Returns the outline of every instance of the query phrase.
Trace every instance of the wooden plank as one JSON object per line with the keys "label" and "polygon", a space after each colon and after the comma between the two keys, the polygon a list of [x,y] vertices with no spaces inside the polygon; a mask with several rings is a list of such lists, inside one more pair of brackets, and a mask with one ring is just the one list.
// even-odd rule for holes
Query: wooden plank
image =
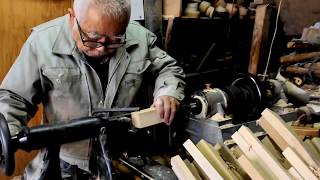
{"label": "wooden plank", "polygon": [[179,155],[177,155],[171,158],[171,162],[172,168],[174,172],[178,178],[180,180],[184,180],[188,179],[193,180],[197,180],[192,173],[188,168],[184,162]]}
{"label": "wooden plank", "polygon": [[198,149],[189,138],[183,145],[199,166],[202,170],[208,177],[210,179],[223,179],[219,173],[217,171],[209,162],[205,157]]}
{"label": "wooden plank", "polygon": [[231,165],[233,167],[232,170],[236,176],[240,178],[241,176],[243,179],[247,179],[249,178],[245,171],[242,168],[236,158],[233,154],[230,149],[223,144],[221,143],[216,143],[214,147],[218,152],[222,158],[227,164],[227,165]]}
{"label": "wooden plank", "polygon": [[258,169],[258,166],[254,166],[256,165],[250,161],[245,155],[242,155],[242,157],[241,155],[239,159],[238,157],[238,162],[239,162],[241,166],[246,172],[250,177],[251,179],[258,180],[265,180],[265,176],[263,175],[265,175],[262,171]]}
{"label": "wooden plank", "polygon": [[[266,130],[269,135],[279,146],[282,150],[289,146],[290,147],[296,151],[307,163],[309,165],[319,170],[320,169],[319,164],[319,159],[311,153],[309,153],[305,147],[303,145],[297,134],[289,127],[285,124],[285,123],[281,118],[281,117],[274,112],[268,109],[265,109],[262,113],[263,118],[258,121],[263,122],[268,122],[268,125],[269,123],[271,129],[267,130],[263,125],[263,123],[260,123],[265,130]],[[279,140],[281,140],[280,144]]]}
{"label": "wooden plank", "polygon": [[249,73],[256,75],[258,70],[258,65],[262,58],[267,57],[266,54],[268,52],[263,50],[266,49],[266,45],[268,37],[269,28],[270,22],[271,8],[267,5],[260,5],[256,7],[255,22],[253,33],[251,48],[250,56],[250,60],[248,70]]}
{"label": "wooden plank", "polygon": [[268,166],[270,171],[271,171],[276,175],[277,179],[287,179],[287,180],[291,179],[289,174],[286,171],[271,153],[263,146],[261,142],[257,139],[249,128],[245,126],[241,126],[239,130],[238,131],[243,138],[251,147],[259,157],[262,161],[264,161],[267,166]]}
{"label": "wooden plank", "polygon": [[[243,152],[245,156],[249,159],[251,163],[259,172],[259,174],[262,174],[265,179],[277,179],[277,178],[273,172],[270,172],[266,163],[260,159],[260,158],[252,148],[252,146],[246,142],[239,132],[237,131],[230,137],[236,142],[239,147]],[[249,175],[250,177],[250,175],[247,170],[245,170]],[[242,166],[242,168],[243,168],[245,169],[246,168]]]}
{"label": "wooden plank", "polygon": [[288,172],[297,180],[303,180],[303,178],[297,171],[294,167],[290,167],[292,168],[289,168]]}
{"label": "wooden plank", "polygon": [[162,122],[164,122],[163,121],[158,114],[155,108],[153,107],[145,109],[144,109],[140,111],[134,112],[131,113],[132,123],[134,127],[139,128],[143,128],[158,124]]}
{"label": "wooden plank", "polygon": [[290,163],[298,172],[304,179],[310,180],[314,180],[318,179],[312,172],[300,157],[296,154],[292,148],[288,147],[283,151],[283,154],[287,159]]}
{"label": "wooden plank", "polygon": [[265,148],[266,147],[269,151],[281,164],[285,169],[289,169],[291,166],[290,164],[282,154],[280,149],[278,149],[272,140],[267,136],[265,137],[264,137],[261,141]]}
{"label": "wooden plank", "polygon": [[209,162],[217,171],[223,178],[228,180],[237,179],[237,178],[229,168],[225,162],[220,156],[218,152],[208,143],[204,140],[202,139],[196,145],[199,150],[206,158]]}
{"label": "wooden plank", "polygon": [[185,159],[184,162],[193,175],[197,180],[202,180],[202,179],[197,169],[194,165],[195,164],[191,163],[188,159]]}

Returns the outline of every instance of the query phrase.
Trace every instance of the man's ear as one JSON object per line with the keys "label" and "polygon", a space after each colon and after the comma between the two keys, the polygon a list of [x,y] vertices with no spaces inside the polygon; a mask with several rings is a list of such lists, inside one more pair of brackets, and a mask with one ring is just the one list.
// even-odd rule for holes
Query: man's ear
{"label": "man's ear", "polygon": [[74,23],[74,16],[75,18],[74,14],[74,10],[72,8],[68,8],[67,12],[68,10],[69,20],[70,26],[72,27]]}

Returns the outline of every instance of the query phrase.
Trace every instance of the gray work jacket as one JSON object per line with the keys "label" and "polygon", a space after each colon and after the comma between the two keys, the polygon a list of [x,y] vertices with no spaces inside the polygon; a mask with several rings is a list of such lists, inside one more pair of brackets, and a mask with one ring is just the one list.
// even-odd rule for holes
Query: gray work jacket
{"label": "gray work jacket", "polygon": [[[108,82],[107,87],[104,93],[98,76],[86,61],[82,54],[78,50],[72,37],[69,22],[69,16],[66,15],[35,27],[21,50],[20,54],[3,81],[0,88],[0,113],[3,113],[8,122],[11,135],[18,133],[23,125],[26,125],[29,119],[34,116],[38,104],[42,103],[44,107],[42,123],[61,122],[77,118],[90,116],[95,109],[100,108],[123,107],[129,107],[142,83],[144,72],[148,70],[155,76],[154,93],[154,97],[165,95],[172,96],[181,101],[184,97],[184,74],[182,69],[178,66],[176,61],[159,48],[155,46],[156,36],[140,25],[136,22],[130,22],[127,28],[126,35],[126,44],[117,50],[115,55],[110,60],[109,65]],[[90,140],[84,140],[78,142],[62,145],[60,149],[60,158],[71,164],[75,164],[87,171],[90,151]],[[41,159],[44,155],[40,153],[36,159]],[[30,168],[35,170],[38,168]]]}

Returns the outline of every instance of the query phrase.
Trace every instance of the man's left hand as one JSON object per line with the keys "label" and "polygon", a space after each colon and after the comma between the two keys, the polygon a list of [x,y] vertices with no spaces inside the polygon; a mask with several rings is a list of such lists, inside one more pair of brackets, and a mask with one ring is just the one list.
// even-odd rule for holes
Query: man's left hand
{"label": "man's left hand", "polygon": [[178,110],[180,106],[180,102],[175,98],[170,96],[167,96],[163,95],[165,96],[160,96],[155,99],[153,105],[156,109],[158,114],[164,121],[167,125],[170,125],[172,121],[173,120],[177,110]]}

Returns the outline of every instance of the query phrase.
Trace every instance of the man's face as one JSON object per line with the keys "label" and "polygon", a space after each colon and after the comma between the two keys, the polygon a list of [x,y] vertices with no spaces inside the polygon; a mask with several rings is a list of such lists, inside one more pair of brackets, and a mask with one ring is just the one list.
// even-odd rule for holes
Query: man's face
{"label": "man's face", "polygon": [[86,14],[84,18],[80,19],[75,18],[77,17],[74,13],[69,11],[70,17],[70,25],[72,30],[72,34],[78,48],[81,51],[90,57],[97,58],[109,56],[115,53],[116,49],[122,46],[125,40],[125,36],[124,35],[126,27],[125,25],[121,24],[108,16],[104,16],[99,13],[97,9],[90,8]]}

